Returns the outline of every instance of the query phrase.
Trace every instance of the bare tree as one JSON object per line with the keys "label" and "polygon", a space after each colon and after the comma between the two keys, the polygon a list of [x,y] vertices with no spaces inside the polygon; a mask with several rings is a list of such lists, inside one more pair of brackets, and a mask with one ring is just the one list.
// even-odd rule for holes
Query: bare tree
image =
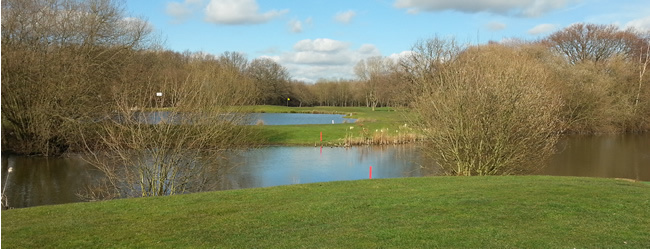
{"label": "bare tree", "polygon": [[223,65],[227,65],[232,67],[242,73],[247,69],[248,65],[249,64],[245,54],[238,52],[225,51],[219,58],[219,62]]}
{"label": "bare tree", "polygon": [[7,148],[16,152],[28,154],[57,155],[66,151],[78,141],[77,132],[80,123],[86,122],[94,116],[107,110],[103,105],[107,100],[107,95],[113,82],[129,65],[129,59],[135,50],[148,47],[150,30],[144,21],[132,18],[126,18],[122,9],[116,1],[104,0],[79,1],[71,0],[54,0],[24,1],[8,0],[2,2],[2,67],[2,86],[3,144]]}
{"label": "bare tree", "polygon": [[634,100],[634,113],[636,114],[638,109],[638,105],[639,103],[642,90],[642,86],[647,68],[647,67],[650,62],[650,40],[648,40],[647,42],[646,40],[645,52],[643,52],[643,47],[639,49],[642,51],[639,56],[639,76],[638,85],[636,93],[636,96]]}
{"label": "bare tree", "polygon": [[106,175],[106,181],[90,189],[86,196],[97,196],[105,198],[172,195],[213,189],[219,181],[213,177],[222,169],[219,161],[225,151],[249,144],[246,140],[249,136],[250,129],[241,125],[243,116],[239,112],[237,106],[249,103],[250,97],[247,93],[253,86],[237,79],[241,76],[219,64],[214,58],[204,57],[194,57],[185,66],[186,78],[182,81],[149,82],[146,87],[136,88],[123,88],[114,95],[116,112],[99,122],[95,136],[99,137],[99,145],[88,146],[89,155],[86,159]]}
{"label": "bare tree", "polygon": [[562,128],[560,114],[561,100],[553,86],[549,71],[524,49],[516,49],[498,45],[490,45],[459,50],[452,42],[434,38],[424,46],[422,51],[416,50],[411,60],[404,63],[413,80],[418,86],[414,109],[419,116],[414,122],[420,125],[428,139],[423,151],[433,158],[449,175],[492,175],[517,174],[534,171],[551,155]]}
{"label": "bare tree", "polygon": [[556,62],[555,65],[563,65],[554,69],[561,80],[564,89],[561,93],[564,100],[563,115],[567,123],[569,132],[590,133],[636,131],[647,129],[648,125],[646,108],[638,104],[646,90],[643,86],[644,65],[647,60],[647,49],[648,39],[633,29],[621,30],[616,25],[575,24],[565,29],[554,33],[541,42],[566,59],[566,63]]}
{"label": "bare tree", "polygon": [[290,84],[291,90],[291,94],[292,105],[295,106],[297,101],[299,107],[306,106],[313,106],[316,102],[316,98],[313,92],[307,84],[303,82],[297,81],[292,81]]}
{"label": "bare tree", "polygon": [[255,83],[260,94],[259,100],[264,104],[282,105],[288,96],[289,94],[289,88],[288,84],[290,77],[286,68],[269,58],[257,58],[251,62],[247,70],[247,75],[252,78]]}
{"label": "bare tree", "polygon": [[391,62],[388,60],[380,56],[372,57],[359,61],[354,68],[355,73],[359,79],[366,84],[366,98],[367,106],[371,107],[374,112],[380,100],[378,95],[381,87],[383,86],[382,82],[386,80],[386,76],[390,74]]}
{"label": "bare tree", "polygon": [[408,89],[415,91],[407,93],[415,97],[421,93],[426,94],[435,91],[436,87],[432,82],[443,82],[439,79],[442,75],[440,72],[448,65],[458,57],[458,56],[466,47],[460,44],[454,39],[444,39],[436,37],[430,39],[417,41],[411,48],[412,52],[399,61],[400,68],[404,75],[406,82],[411,85]]}
{"label": "bare tree", "polygon": [[618,54],[633,57],[637,51],[634,51],[635,45],[641,41],[631,30],[621,31],[616,25],[603,25],[578,23],[556,32],[550,35],[544,42],[556,51],[565,56],[570,63],[575,64],[590,61],[596,63],[601,63],[610,58]]}

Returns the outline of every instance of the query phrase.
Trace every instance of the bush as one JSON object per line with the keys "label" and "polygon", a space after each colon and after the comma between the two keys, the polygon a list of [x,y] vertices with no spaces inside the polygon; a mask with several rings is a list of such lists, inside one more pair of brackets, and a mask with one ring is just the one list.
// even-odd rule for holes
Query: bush
{"label": "bush", "polygon": [[[521,47],[517,48],[498,45],[490,45],[459,50],[453,49],[459,53],[451,53],[443,60],[438,59],[434,70],[429,71],[431,75],[415,79],[422,92],[414,104],[414,108],[420,114],[418,122],[429,140],[424,149],[426,154],[432,157],[443,169],[446,173],[453,175],[494,175],[517,174],[533,171],[554,152],[554,147],[562,129],[560,114],[561,102],[549,70],[536,60],[538,49]],[[432,54],[425,51],[417,51],[421,53]]]}
{"label": "bush", "polygon": [[[617,57],[601,64],[587,62],[574,65],[569,65],[557,71],[562,79],[562,96],[564,100],[563,115],[568,125],[568,131],[574,133],[596,133],[631,132],[647,130],[648,126],[647,117],[648,109],[646,105],[635,103],[636,95],[647,92],[647,87],[639,86],[638,72],[635,64]],[[647,103],[647,96],[641,95],[641,103]]]}

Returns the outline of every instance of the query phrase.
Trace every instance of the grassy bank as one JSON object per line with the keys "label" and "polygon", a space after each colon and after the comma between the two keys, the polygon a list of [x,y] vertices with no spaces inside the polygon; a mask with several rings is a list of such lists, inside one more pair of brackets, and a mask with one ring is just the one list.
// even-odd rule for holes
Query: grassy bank
{"label": "grassy bank", "polygon": [[417,248],[617,248],[650,248],[650,185],[619,180],[565,177],[517,176],[513,177],[448,177],[384,179],[323,183],[204,193],[166,197],[129,199],[91,203],[81,203],[10,210],[2,211],[2,248],[40,248],[44,247],[67,248],[180,248],[228,247],[247,248],[273,247],[278,248],[363,248],[386,247]]}
{"label": "grassy bank", "polygon": [[[262,113],[303,113],[326,114],[340,114],[352,119],[356,119],[356,122],[350,121],[349,123],[313,125],[262,125],[255,127],[259,132],[259,140],[266,144],[297,145],[315,145],[336,146],[370,144],[391,144],[404,142],[415,139],[416,132],[407,125],[407,117],[409,113],[405,110],[390,108],[377,108],[373,112],[371,108],[361,107],[294,107],[272,106],[247,106],[243,111]],[[321,131],[323,135],[322,143],[320,139]]]}

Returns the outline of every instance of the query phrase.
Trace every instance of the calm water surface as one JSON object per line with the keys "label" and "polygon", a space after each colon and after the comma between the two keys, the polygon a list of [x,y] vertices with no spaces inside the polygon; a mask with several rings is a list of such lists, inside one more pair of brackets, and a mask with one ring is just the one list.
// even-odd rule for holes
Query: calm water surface
{"label": "calm water surface", "polygon": [[250,124],[256,124],[258,120],[264,121],[264,125],[292,125],[315,124],[330,124],[334,123],[338,124],[343,123],[353,123],[356,119],[348,119],[343,117],[346,115],[332,114],[315,114],[293,113],[253,113],[249,115]]}
{"label": "calm water surface", "polygon": [[[295,113],[250,113],[244,115],[244,123],[250,125],[254,125],[261,121],[266,125],[293,125],[316,124],[328,124],[353,123],[357,119],[352,119],[344,118],[345,115],[335,114],[317,114]],[[173,114],[167,111],[149,111],[147,112],[135,112],[132,118],[138,122],[150,124],[157,124],[162,122],[177,123],[182,123],[187,116],[183,114]],[[225,114],[219,115],[225,120],[229,120],[233,118],[233,115]]]}
{"label": "calm water surface", "polygon": [[[228,170],[218,177],[221,181],[220,189],[232,189],[275,186],[281,185],[346,180],[367,179],[369,175],[369,166],[373,168],[373,178],[415,177],[438,174],[435,169],[420,167],[428,163],[423,162],[415,146],[402,146],[337,148],[323,147],[269,147],[254,149],[231,155],[229,161]],[[560,152],[555,156],[548,166],[538,173],[545,175],[626,178],[650,181],[650,134],[628,135],[586,136],[576,136],[565,138],[559,145]],[[2,156],[2,187],[12,207],[23,207],[74,202],[80,201],[76,195],[84,188],[85,184],[101,177],[100,173],[91,169],[86,163],[77,158],[61,158],[49,159],[36,157]],[[10,167],[12,172],[7,172]]]}
{"label": "calm water surface", "polygon": [[604,135],[600,136],[572,136],[561,140],[558,146],[559,153],[554,156],[550,164],[541,171],[540,174],[563,176],[579,176],[613,178],[625,178],[646,181],[650,181],[650,133],[643,134]]}
{"label": "calm water surface", "polygon": [[54,204],[60,204],[80,201],[76,195],[85,187],[87,183],[102,176],[100,172],[90,169],[89,165],[79,158],[55,158],[51,159],[39,157],[11,156],[6,156],[2,155],[2,193],[7,195],[10,207],[23,207]]}
{"label": "calm water surface", "polygon": [[[268,147],[250,150],[232,157],[230,162],[236,165],[228,175],[227,183],[223,188],[240,188],[263,187],[282,185],[332,181],[366,179],[370,177],[369,170],[372,165],[372,178],[381,178],[410,177],[426,175],[426,171],[422,168],[417,150],[412,146],[364,147],[347,148],[339,147]],[[240,178],[249,179],[244,181]]]}

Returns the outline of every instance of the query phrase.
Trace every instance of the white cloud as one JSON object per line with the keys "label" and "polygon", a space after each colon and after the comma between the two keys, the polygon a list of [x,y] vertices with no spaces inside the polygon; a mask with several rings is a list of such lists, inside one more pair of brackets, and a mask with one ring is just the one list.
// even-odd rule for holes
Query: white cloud
{"label": "white cloud", "polygon": [[303,21],[305,22],[298,20],[294,19],[290,21],[289,21],[288,25],[291,32],[296,33],[300,33],[304,30],[304,25],[310,26],[312,22],[312,18],[310,17]]}
{"label": "white cloud", "polygon": [[153,25],[149,22],[139,18],[133,17],[127,17],[122,19],[120,23],[126,28],[126,29],[134,31],[142,29],[146,32],[151,32],[155,29]]}
{"label": "white cloud", "polygon": [[351,59],[348,54],[342,53],[326,53],[315,51],[302,51],[289,54],[285,59],[294,63],[304,64],[319,65],[338,65],[345,64],[349,63]]}
{"label": "white cloud", "polygon": [[302,22],[299,20],[294,20],[296,19],[289,21],[289,23],[288,24],[291,31],[291,32],[296,33],[300,33],[303,31]]}
{"label": "white cloud", "polygon": [[347,49],[349,45],[345,42],[324,38],[321,38],[313,40],[309,39],[302,40],[298,42],[293,46],[294,50],[299,51],[304,51],[327,52],[335,52]]}
{"label": "white cloud", "polygon": [[231,25],[238,24],[250,24],[263,23],[282,15],[286,14],[289,10],[271,10],[264,13],[260,13],[258,3],[254,0],[210,0],[210,1],[205,9],[206,21],[219,24],[227,24]]}
{"label": "white cloud", "polygon": [[523,40],[519,38],[505,37],[498,41],[499,44],[507,45],[511,45],[515,46],[518,45],[525,44],[528,42],[525,40]]}
{"label": "white cloud", "polygon": [[192,12],[188,7],[181,3],[175,2],[170,2],[169,4],[168,2],[166,9],[166,13],[171,16],[178,19],[184,19],[188,17],[188,16],[192,14]]}
{"label": "white cloud", "polygon": [[397,8],[406,8],[408,13],[417,13],[421,11],[434,11],[453,10],[466,13],[470,13],[487,12],[502,15],[512,15],[528,17],[538,17],[554,10],[564,8],[570,2],[576,1],[574,0],[491,0],[487,1],[465,0],[395,0],[394,6]]}
{"label": "white cloud", "polygon": [[395,62],[398,62],[402,60],[403,59],[409,58],[411,56],[416,52],[413,51],[403,51],[399,53],[393,53],[387,57]]}
{"label": "white cloud", "polygon": [[355,16],[356,16],[356,12],[352,10],[350,10],[343,12],[339,12],[334,16],[334,20],[335,20],[338,22],[346,24],[350,23]]}
{"label": "white cloud", "polygon": [[556,25],[552,24],[540,24],[536,26],[527,31],[528,34],[533,35],[538,35],[548,33],[556,29],[557,28]]}
{"label": "white cloud", "polygon": [[494,21],[487,24],[486,26],[489,30],[496,31],[502,30],[506,28],[508,26],[504,23]]}
{"label": "white cloud", "polygon": [[292,51],[273,56],[264,56],[262,57],[270,58],[286,67],[294,79],[301,80],[308,82],[315,82],[319,79],[355,78],[353,68],[359,60],[382,55],[375,45],[371,44],[364,44],[357,48],[351,47],[350,43],[326,38],[320,38],[318,39],[309,39],[298,41],[293,47]]}
{"label": "white cloud", "polygon": [[627,23],[626,22],[625,28],[633,28],[639,31],[645,32],[650,31],[650,16],[647,16],[645,17],[633,20]]}
{"label": "white cloud", "polygon": [[371,44],[363,44],[358,51],[362,54],[371,54],[373,55],[380,54],[379,50],[375,45]]}
{"label": "white cloud", "polygon": [[174,18],[175,22],[183,22],[193,14],[197,9],[199,9],[203,2],[203,0],[186,0],[182,2],[169,2],[166,7],[165,12]]}

